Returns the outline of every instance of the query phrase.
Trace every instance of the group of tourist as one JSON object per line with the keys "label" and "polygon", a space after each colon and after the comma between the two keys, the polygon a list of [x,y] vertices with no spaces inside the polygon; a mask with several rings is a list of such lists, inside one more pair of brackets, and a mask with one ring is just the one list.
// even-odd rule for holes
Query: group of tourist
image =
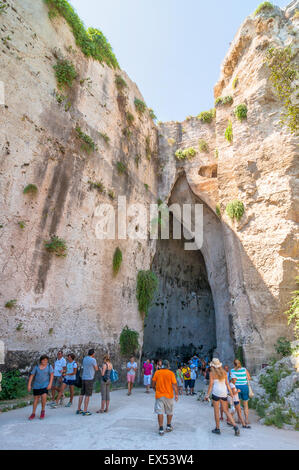
{"label": "group of tourist", "polygon": [[[51,391],[52,397],[51,408],[57,408],[59,404],[62,404],[65,390],[68,386],[70,395],[69,402],[64,406],[71,407],[73,403],[74,391],[75,384],[78,386],[78,374],[81,388],[76,414],[86,416],[92,415],[88,410],[88,406],[91,395],[92,396],[95,372],[100,370],[101,384],[101,407],[96,413],[108,412],[110,400],[110,375],[113,367],[108,354],[104,356],[102,367],[98,368],[94,349],[90,349],[87,356],[83,358],[82,367],[82,371],[78,372],[78,367],[73,353],[69,353],[66,360],[61,350],[57,352],[57,357],[54,364],[54,368],[50,365],[48,355],[42,355],[38,365],[34,366],[30,374],[28,385],[28,393],[32,388],[34,397],[32,414],[30,415],[29,420],[33,420],[36,414],[36,410],[39,400],[41,400],[41,412],[40,417],[42,420],[45,416],[45,408],[49,391]],[[84,399],[84,405],[81,409],[81,407]]]}
{"label": "group of tourist", "polygon": [[[238,421],[244,429],[249,429],[248,412],[248,403],[250,391],[249,382],[251,378],[246,368],[242,366],[239,360],[235,359],[234,366],[231,371],[227,365],[223,367],[219,359],[215,357],[208,365],[208,360],[193,356],[189,361],[179,365],[175,375],[170,369],[169,361],[159,359],[156,363],[148,358],[142,365],[143,377],[145,392],[149,394],[151,386],[155,392],[155,412],[158,416],[159,434],[164,435],[163,417],[166,413],[167,419],[166,431],[170,432],[172,428],[173,406],[174,408],[173,398],[177,401],[185,386],[186,395],[195,395],[195,381],[201,374],[209,385],[205,398],[206,402],[212,397],[216,427],[211,431],[215,434],[220,434],[220,423],[225,413],[227,425],[232,426],[236,435],[240,434],[239,428],[234,418],[234,413],[237,412]],[[78,379],[81,387],[76,414],[86,416],[92,415],[88,410],[89,401],[92,394],[96,370],[100,372],[101,388],[101,407],[96,413],[108,412],[110,401],[111,375],[113,368],[109,355],[105,355],[102,366],[97,365],[94,349],[90,349],[87,356],[83,360],[80,372],[73,353],[69,353],[65,359],[61,350],[57,352],[54,368],[50,365],[48,355],[41,356],[39,365],[34,366],[30,374],[28,386],[29,393],[33,389],[34,400],[32,413],[29,418],[31,420],[35,419],[37,405],[41,398],[41,419],[45,418],[45,409],[49,390],[52,396],[51,408],[57,408],[63,401],[65,389],[69,387],[69,402],[64,406],[71,407],[73,403],[74,387],[78,386]],[[132,356],[126,365],[128,389],[128,395],[131,395],[138,368],[136,359]],[[239,400],[243,401],[244,418],[243,416]]]}

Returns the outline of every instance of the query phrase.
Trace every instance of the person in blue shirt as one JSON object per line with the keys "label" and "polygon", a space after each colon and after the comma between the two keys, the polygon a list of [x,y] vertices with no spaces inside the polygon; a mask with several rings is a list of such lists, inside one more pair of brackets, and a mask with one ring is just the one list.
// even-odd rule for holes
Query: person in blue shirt
{"label": "person in blue shirt", "polygon": [[32,414],[30,415],[29,420],[33,420],[35,417],[36,410],[40,397],[41,399],[41,404],[42,408],[40,416],[42,420],[45,416],[45,409],[47,398],[48,391],[51,390],[53,381],[53,367],[49,363],[49,358],[45,355],[40,356],[40,361],[39,365],[34,366],[31,372],[28,383],[28,392],[30,392],[32,387],[34,397]]}

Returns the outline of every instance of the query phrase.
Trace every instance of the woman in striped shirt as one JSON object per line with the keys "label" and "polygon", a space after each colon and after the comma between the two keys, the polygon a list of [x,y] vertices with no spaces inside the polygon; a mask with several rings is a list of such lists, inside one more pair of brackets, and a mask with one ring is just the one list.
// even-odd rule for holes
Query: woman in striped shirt
{"label": "woman in striped shirt", "polygon": [[231,374],[237,379],[235,385],[240,390],[239,394],[239,398],[243,401],[245,420],[246,425],[249,425],[248,414],[249,387],[248,383],[250,379],[251,381],[251,377],[248,371],[245,367],[242,367],[241,363],[238,359],[234,359],[234,369],[231,370]]}

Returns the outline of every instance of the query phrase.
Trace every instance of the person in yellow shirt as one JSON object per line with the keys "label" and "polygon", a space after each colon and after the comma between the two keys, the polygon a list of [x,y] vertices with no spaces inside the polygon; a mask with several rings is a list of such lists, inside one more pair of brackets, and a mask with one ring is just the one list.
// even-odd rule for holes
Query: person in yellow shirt
{"label": "person in yellow shirt", "polygon": [[164,359],[162,369],[156,371],[153,377],[152,381],[153,387],[156,393],[155,396],[155,412],[158,416],[159,432],[160,436],[164,434],[163,422],[165,413],[167,416],[167,423],[166,432],[169,432],[173,430],[171,423],[173,415],[173,399],[175,393],[175,401],[178,401],[178,388],[176,379],[175,375],[169,368],[169,361],[165,360]]}
{"label": "person in yellow shirt", "polygon": [[184,379],[184,383],[185,387],[186,395],[191,395],[191,388],[190,390],[191,382],[191,370],[189,366],[185,363],[182,369],[182,371]]}

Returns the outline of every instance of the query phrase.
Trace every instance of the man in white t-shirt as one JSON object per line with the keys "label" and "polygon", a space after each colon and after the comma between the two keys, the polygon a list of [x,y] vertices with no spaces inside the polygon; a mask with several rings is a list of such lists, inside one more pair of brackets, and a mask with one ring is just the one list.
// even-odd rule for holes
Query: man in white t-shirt
{"label": "man in white t-shirt", "polygon": [[[54,406],[55,402],[55,392],[59,392],[60,391],[63,380],[63,375],[66,371],[66,361],[61,350],[59,350],[57,354],[57,358],[54,365],[54,374],[53,383],[51,391],[52,397],[52,403]],[[63,397],[61,397],[62,401]]]}
{"label": "man in white t-shirt", "polygon": [[127,373],[128,391],[128,396],[131,395],[133,386],[135,379],[137,368],[138,367],[136,362],[134,356],[132,356],[127,364]]}

